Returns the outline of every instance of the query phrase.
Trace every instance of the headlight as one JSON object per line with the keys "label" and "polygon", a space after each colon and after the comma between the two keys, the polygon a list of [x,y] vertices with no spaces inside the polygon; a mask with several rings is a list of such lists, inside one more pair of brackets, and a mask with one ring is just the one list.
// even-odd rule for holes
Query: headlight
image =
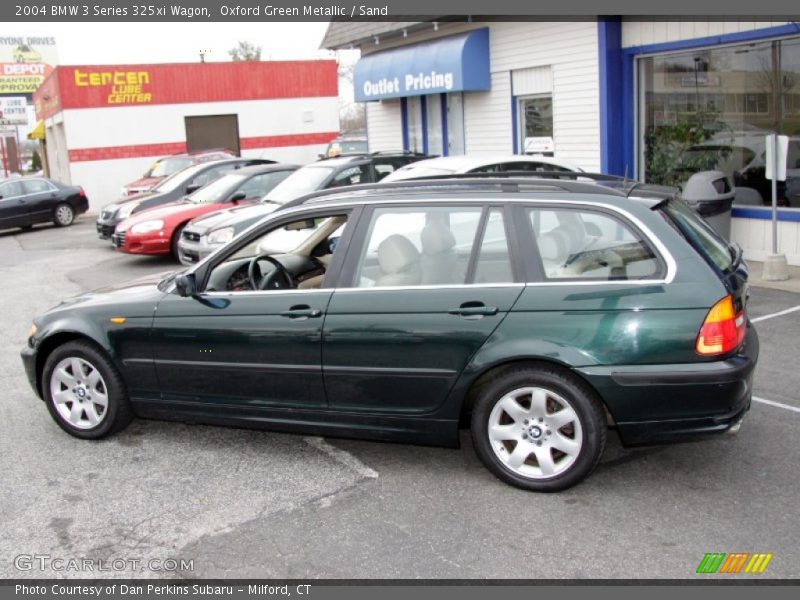
{"label": "headlight", "polygon": [[142,234],[154,231],[157,231],[163,228],[164,224],[163,220],[157,219],[159,220],[151,220],[140,223],[135,225],[130,229],[131,233],[136,234]]}
{"label": "headlight", "polygon": [[122,205],[117,215],[120,219],[124,219],[130,216],[130,215],[136,208],[139,204],[139,202],[130,202]]}
{"label": "headlight", "polygon": [[211,232],[208,236],[208,244],[223,244],[227,243],[232,240],[235,234],[233,227],[226,227]]}
{"label": "headlight", "polygon": [[35,336],[38,330],[37,326],[35,324],[31,324],[28,334],[28,338],[31,338]]}

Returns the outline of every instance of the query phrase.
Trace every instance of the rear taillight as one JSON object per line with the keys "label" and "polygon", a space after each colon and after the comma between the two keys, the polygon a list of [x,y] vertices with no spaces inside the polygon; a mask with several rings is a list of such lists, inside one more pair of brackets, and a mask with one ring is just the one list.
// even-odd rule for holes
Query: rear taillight
{"label": "rear taillight", "polygon": [[79,187],[79,194],[81,197],[85,197],[86,195],[84,189],[81,187]]}
{"label": "rear taillight", "polygon": [[737,348],[742,342],[745,336],[746,322],[744,311],[735,312],[733,298],[730,296],[726,296],[711,308],[702,325],[696,341],[696,350],[698,354],[708,356],[725,354]]}

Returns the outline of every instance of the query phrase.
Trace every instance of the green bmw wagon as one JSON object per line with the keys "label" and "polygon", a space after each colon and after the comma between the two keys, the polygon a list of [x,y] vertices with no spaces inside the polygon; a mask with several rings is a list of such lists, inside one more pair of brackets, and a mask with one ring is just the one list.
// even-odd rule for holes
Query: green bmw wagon
{"label": "green bmw wagon", "polygon": [[450,446],[459,444],[459,428],[469,427],[476,453],[491,472],[504,481],[528,490],[557,492],[587,477],[601,459],[609,430],[615,431],[624,445],[671,442],[737,429],[750,405],[752,378],[759,350],[757,334],[747,318],[747,269],[740,250],[722,239],[672,192],[625,182],[591,182],[510,177],[454,179],[370,185],[309,195],[276,211],[190,270],[75,296],[34,320],[22,358],[29,380],[60,428],[78,438],[97,439],[122,430],[134,416],[335,436]]}

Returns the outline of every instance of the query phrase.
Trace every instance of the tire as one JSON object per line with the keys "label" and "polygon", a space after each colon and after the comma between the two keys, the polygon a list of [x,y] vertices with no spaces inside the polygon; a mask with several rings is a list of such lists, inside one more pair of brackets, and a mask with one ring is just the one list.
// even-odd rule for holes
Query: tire
{"label": "tire", "polygon": [[85,341],[74,341],[61,345],[49,355],[44,366],[41,385],[47,407],[52,417],[61,428],[72,436],[83,439],[99,439],[122,430],[132,421],[133,414],[122,377],[106,355],[93,344]]}
{"label": "tire", "polygon": [[604,408],[595,393],[587,384],[568,372],[555,367],[514,367],[502,372],[483,386],[474,404],[471,421],[471,432],[476,452],[486,467],[501,480],[525,490],[544,492],[561,491],[577,484],[589,475],[598,464],[606,443],[607,428]]}
{"label": "tire", "polygon": [[179,247],[179,242],[181,238],[183,231],[187,224],[188,223],[184,223],[178,226],[173,234],[170,247],[171,247],[171,254],[176,261],[180,262]]}
{"label": "tire", "polygon": [[74,222],[75,216],[75,212],[70,204],[61,202],[55,208],[53,214],[53,222],[58,227],[65,227],[70,225]]}

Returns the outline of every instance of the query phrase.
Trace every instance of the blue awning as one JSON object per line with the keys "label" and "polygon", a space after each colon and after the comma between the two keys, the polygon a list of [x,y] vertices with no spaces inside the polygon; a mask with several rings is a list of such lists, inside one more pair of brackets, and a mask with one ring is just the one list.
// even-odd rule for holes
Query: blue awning
{"label": "blue awning", "polygon": [[355,100],[361,102],[393,98],[462,91],[485,91],[490,89],[489,52],[489,32],[488,27],[462,34],[366,55],[355,65],[354,76]]}

